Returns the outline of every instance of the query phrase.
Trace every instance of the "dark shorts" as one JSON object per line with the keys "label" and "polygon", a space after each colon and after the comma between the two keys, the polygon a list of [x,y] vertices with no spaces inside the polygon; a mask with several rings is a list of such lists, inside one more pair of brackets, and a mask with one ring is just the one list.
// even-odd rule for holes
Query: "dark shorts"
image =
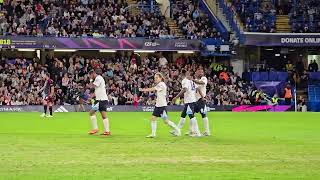
{"label": "dark shorts", "polygon": [[206,103],[204,100],[200,99],[196,102],[195,113],[203,113],[205,111]]}
{"label": "dark shorts", "polygon": [[290,98],[285,98],[285,105],[291,105],[291,103],[292,99]]}
{"label": "dark shorts", "polygon": [[108,101],[106,100],[100,100],[102,101],[98,100],[94,103],[96,104],[94,106],[97,108],[93,108],[91,109],[97,111],[97,110],[101,112],[103,111],[107,111],[107,107]]}
{"label": "dark shorts", "polygon": [[163,113],[164,112],[168,113],[167,112],[166,106],[162,106],[164,107],[155,107],[153,112],[152,115],[156,117],[162,117]]}
{"label": "dark shorts", "polygon": [[[186,114],[188,114],[190,118],[194,117],[196,102],[192,103],[188,103],[184,105],[184,108],[181,114],[181,117],[184,118],[188,115]],[[188,107],[190,107],[190,110],[193,112],[191,113],[187,113]]]}

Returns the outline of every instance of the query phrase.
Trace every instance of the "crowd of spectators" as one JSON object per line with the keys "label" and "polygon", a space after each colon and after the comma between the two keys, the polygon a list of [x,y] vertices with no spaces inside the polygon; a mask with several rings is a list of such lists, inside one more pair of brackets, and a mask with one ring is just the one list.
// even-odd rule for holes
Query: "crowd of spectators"
{"label": "crowd of spectators", "polygon": [[[32,60],[28,60],[21,58],[11,59],[2,59],[0,67],[0,105],[38,105],[42,103],[42,99],[40,90],[44,83],[42,76],[46,71],[50,72],[51,76],[55,83],[55,104],[84,104],[89,103],[93,94],[89,87],[89,78],[87,74],[91,69],[101,68],[107,85],[107,91],[111,98],[110,103],[114,105],[153,105],[155,102],[155,93],[142,93],[138,91],[139,87],[149,87],[153,85],[153,77],[156,72],[160,71],[165,75],[168,88],[168,99],[171,100],[181,89],[179,73],[183,68],[193,72],[200,66],[204,68],[208,81],[208,90],[207,99],[208,103],[219,105],[231,105],[250,104],[255,103],[254,96],[250,95],[254,89],[248,83],[243,81],[238,75],[225,67],[212,63],[211,65],[200,61],[199,57],[180,57],[173,61],[168,61],[164,56],[149,56],[142,58],[134,54],[130,56],[118,55],[114,57],[104,58],[85,58],[77,55],[67,58],[60,58],[48,57],[45,65],[39,64],[36,58]],[[174,104],[182,104],[184,99],[178,99]]]}
{"label": "crowd of spectators", "polygon": [[245,27],[246,31],[255,32],[264,32],[269,33],[276,32],[276,12],[277,12],[272,2],[271,1],[251,0],[232,0],[231,6],[230,8],[234,11],[240,16],[240,20],[245,24]]}
{"label": "crowd of spectators", "polygon": [[171,31],[166,22],[164,17],[160,14],[152,11],[141,11],[140,14],[134,16],[126,9],[128,5],[125,0],[81,0],[77,1],[73,0],[68,1],[60,0],[46,0],[42,1],[38,0],[8,0],[1,6],[0,21],[0,35],[14,35],[46,36],[69,37],[129,37],[168,38],[175,36],[175,32]]}
{"label": "crowd of spectators", "polygon": [[293,33],[319,33],[320,31],[320,4],[318,0],[305,0],[303,1],[298,1],[298,3],[294,5],[289,14],[290,19],[290,23],[292,30]]}
{"label": "crowd of spectators", "polygon": [[185,36],[189,39],[210,38],[220,38],[220,33],[215,29],[213,24],[210,20],[207,14],[200,10],[198,5],[197,3],[190,0],[179,0],[174,2],[172,5],[172,10],[173,18],[176,22],[178,26],[182,31]]}

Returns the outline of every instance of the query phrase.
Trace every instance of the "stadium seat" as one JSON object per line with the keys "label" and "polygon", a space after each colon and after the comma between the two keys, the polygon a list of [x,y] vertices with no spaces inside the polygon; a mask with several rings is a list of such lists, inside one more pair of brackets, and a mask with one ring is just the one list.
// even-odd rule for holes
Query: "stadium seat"
{"label": "stadium seat", "polygon": [[275,72],[271,71],[270,73],[269,71],[269,78],[268,76],[269,81],[278,81],[278,76],[277,72]]}
{"label": "stadium seat", "polygon": [[269,79],[268,74],[270,73],[266,72],[260,72],[260,81],[268,81]]}

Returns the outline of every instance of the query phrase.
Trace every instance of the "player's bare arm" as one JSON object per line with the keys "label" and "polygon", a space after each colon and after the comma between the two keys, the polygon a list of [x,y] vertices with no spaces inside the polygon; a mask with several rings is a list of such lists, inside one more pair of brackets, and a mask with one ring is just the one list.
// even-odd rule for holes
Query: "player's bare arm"
{"label": "player's bare arm", "polygon": [[54,95],[54,86],[51,86],[50,95],[52,98]]}
{"label": "player's bare arm", "polygon": [[197,84],[202,85],[206,84],[205,83],[204,81],[197,79],[193,79],[192,81]]}
{"label": "player's bare arm", "polygon": [[188,89],[184,88],[178,93],[178,95],[172,99],[172,102],[175,102],[177,98],[184,96],[183,95],[187,90]]}

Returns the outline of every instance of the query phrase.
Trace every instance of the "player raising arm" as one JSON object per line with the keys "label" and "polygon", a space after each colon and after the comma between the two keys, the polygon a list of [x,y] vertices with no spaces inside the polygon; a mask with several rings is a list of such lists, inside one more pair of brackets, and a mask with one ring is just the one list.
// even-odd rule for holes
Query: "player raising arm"
{"label": "player raising arm", "polygon": [[[52,111],[54,110],[52,108],[53,104],[54,88],[54,84],[52,79],[50,79],[50,75],[49,73],[45,73],[43,77],[45,82],[44,83],[43,87],[39,90],[42,91],[43,102],[44,110],[43,114],[41,114],[41,117],[53,117]],[[48,105],[49,107],[50,114],[48,116],[47,113]]]}
{"label": "player raising arm", "polygon": [[180,136],[180,129],[178,129],[176,125],[171,121],[169,119],[167,115],[167,108],[166,110],[167,104],[167,87],[164,81],[163,75],[160,73],[156,73],[154,77],[154,79],[156,86],[155,86],[151,88],[138,89],[142,92],[151,92],[155,91],[156,93],[156,104],[152,115],[151,122],[151,127],[152,131],[151,135],[145,136],[148,138],[152,138],[156,137],[157,121],[157,117],[161,117],[167,125],[168,124],[172,129],[173,127],[174,131],[173,135],[178,136]]}
{"label": "player raising arm", "polygon": [[104,126],[104,133],[100,134],[107,136],[111,135],[109,127],[109,121],[106,115],[107,104],[108,102],[108,97],[106,91],[106,87],[104,78],[101,76],[102,72],[102,69],[92,70],[89,72],[90,82],[94,81],[90,85],[95,88],[95,98],[96,96],[95,105],[92,107],[97,107],[90,110],[90,117],[93,129],[88,133],[92,135],[98,133],[99,130],[98,127],[96,115],[96,111],[98,110],[100,111]]}
{"label": "player raising arm", "polygon": [[196,103],[196,93],[198,90],[202,98],[204,97],[202,93],[197,86],[191,79],[190,72],[186,71],[187,70],[182,70],[181,75],[183,79],[182,82],[182,89],[178,95],[172,99],[172,102],[175,102],[177,98],[184,96],[184,103],[185,105],[183,110],[181,114],[181,117],[179,122],[178,127],[180,130],[182,128],[185,122],[185,118],[187,113],[190,119],[190,131],[195,133],[191,135],[194,135],[199,137],[201,136],[196,118],[194,115],[194,111]]}

